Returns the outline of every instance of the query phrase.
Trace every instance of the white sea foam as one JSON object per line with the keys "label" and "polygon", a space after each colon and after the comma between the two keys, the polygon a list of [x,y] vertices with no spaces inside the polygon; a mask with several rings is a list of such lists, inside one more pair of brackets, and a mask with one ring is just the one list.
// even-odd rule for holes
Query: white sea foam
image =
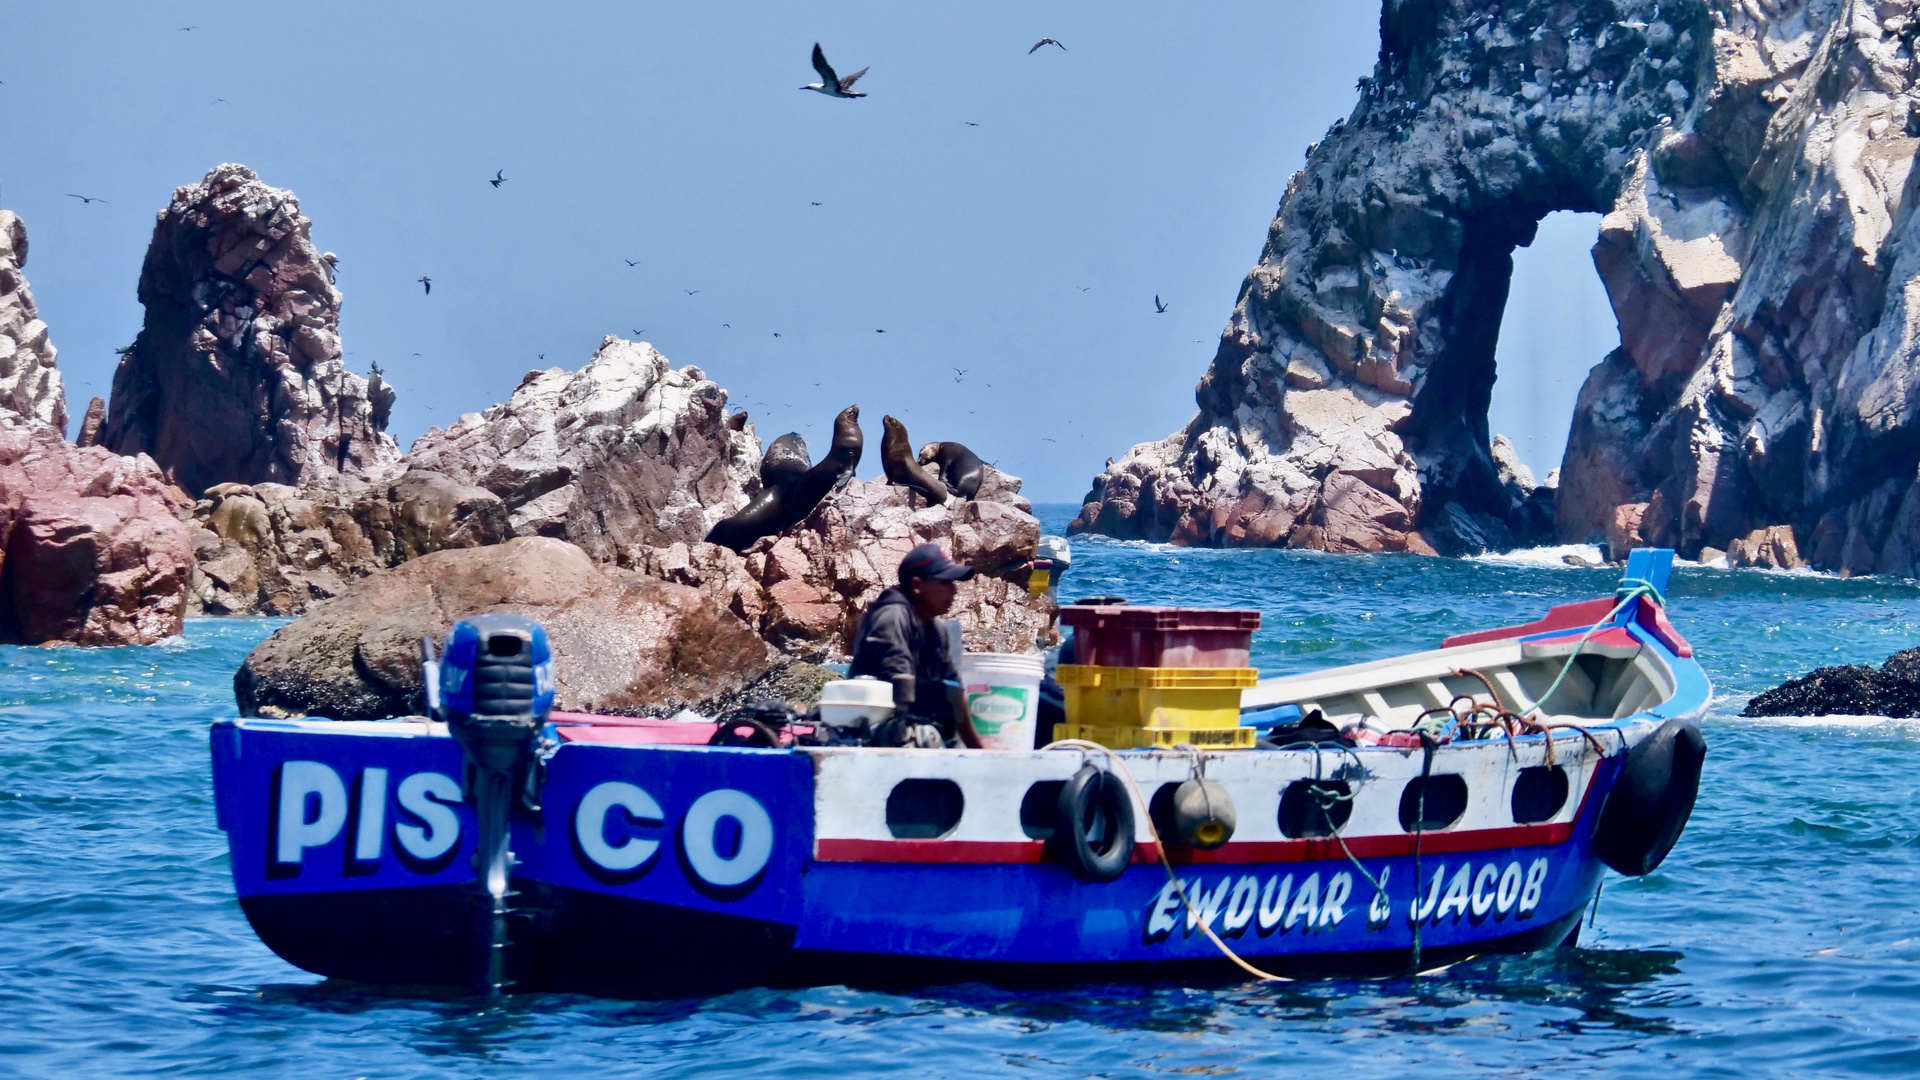
{"label": "white sea foam", "polygon": [[1591,544],[1561,544],[1514,550],[1502,553],[1485,553],[1468,557],[1474,561],[1508,565],[1573,568],[1564,557],[1571,555],[1594,564],[1604,563],[1604,556],[1599,547]]}
{"label": "white sea foam", "polygon": [[1879,728],[1888,728],[1906,731],[1920,732],[1920,718],[1893,718],[1878,716],[1827,715],[1814,716],[1741,717],[1739,722],[1759,726],[1773,726],[1797,728],[1832,728],[1850,730],[1863,730]]}

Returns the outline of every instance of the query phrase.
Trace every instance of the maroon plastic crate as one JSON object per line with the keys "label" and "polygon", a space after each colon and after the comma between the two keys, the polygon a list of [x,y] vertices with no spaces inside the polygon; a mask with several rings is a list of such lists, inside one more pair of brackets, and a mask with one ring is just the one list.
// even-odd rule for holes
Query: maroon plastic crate
{"label": "maroon plastic crate", "polygon": [[1074,629],[1074,663],[1085,665],[1119,667],[1227,668],[1250,666],[1251,636],[1261,623],[1258,610],[1225,610],[1123,605],[1074,605],[1061,608],[1061,624]]}

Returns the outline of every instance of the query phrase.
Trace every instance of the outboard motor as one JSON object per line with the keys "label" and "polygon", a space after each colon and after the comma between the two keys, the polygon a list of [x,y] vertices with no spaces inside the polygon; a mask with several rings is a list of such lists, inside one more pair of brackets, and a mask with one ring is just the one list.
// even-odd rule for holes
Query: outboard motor
{"label": "outboard motor", "polygon": [[509,847],[513,805],[524,798],[529,810],[537,810],[535,742],[553,704],[556,680],[551,651],[543,628],[532,620],[514,615],[480,615],[454,624],[437,665],[432,662],[430,644],[425,642],[429,704],[462,747],[466,761],[466,798],[475,809],[478,825],[475,871],[486,893],[490,915],[482,929],[477,970],[486,992],[498,992],[505,984],[509,875],[515,861]]}

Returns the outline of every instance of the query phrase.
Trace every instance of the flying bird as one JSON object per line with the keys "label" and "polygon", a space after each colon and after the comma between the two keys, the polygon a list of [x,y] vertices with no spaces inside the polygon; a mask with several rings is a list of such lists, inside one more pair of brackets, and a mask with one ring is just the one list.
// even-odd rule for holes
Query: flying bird
{"label": "flying bird", "polygon": [[1156,294],[1154,298],[1156,313],[1163,313],[1167,311],[1168,307]]}
{"label": "flying bird", "polygon": [[89,197],[81,195],[68,193],[66,197],[72,197],[80,200],[85,204],[90,204],[94,202],[107,203],[108,201],[102,198],[94,197]]}
{"label": "flying bird", "polygon": [[216,98],[208,104],[221,104],[223,103],[230,104],[226,98]]}
{"label": "flying bird", "polygon": [[623,258],[623,260],[630,268],[639,265],[639,262],[634,260],[628,260]]}
{"label": "flying bird", "polygon": [[876,329],[876,333],[884,334],[886,331],[883,329]]}
{"label": "flying bird", "polygon": [[698,294],[702,290],[684,290],[683,288],[683,292],[690,296]]}
{"label": "flying bird", "polygon": [[778,332],[773,332],[773,337],[778,338],[782,335]]}
{"label": "flying bird", "polygon": [[962,381],[963,376],[971,369],[960,369],[956,367],[951,368],[955,373],[955,383]]}
{"label": "flying bird", "polygon": [[816,207],[822,205],[822,203],[816,201],[809,204]]}
{"label": "flying bird", "polygon": [[197,25],[189,26],[179,28],[179,32],[186,32],[195,30],[199,28]]}
{"label": "flying bird", "polygon": [[424,275],[417,279],[423,285],[424,291],[424,295],[430,295],[431,289],[431,281],[430,277]]}
{"label": "flying bird", "polygon": [[855,92],[850,89],[869,69],[864,68],[845,78],[839,78],[825,57],[820,45],[816,43],[813,49],[811,61],[814,68],[822,78],[823,82],[807,84],[799,89],[811,90],[830,96],[842,98],[861,98],[867,96],[864,92]]}
{"label": "flying bird", "polygon": [[634,329],[632,332],[637,335],[645,333],[645,331],[641,329]]}
{"label": "flying bird", "polygon": [[1042,441],[1051,442],[1057,442],[1057,440],[1053,438],[1043,438]]}
{"label": "flying bird", "polygon": [[496,176],[488,181],[489,184],[497,189],[503,183],[508,179],[504,177],[504,170],[500,169],[496,171]]}
{"label": "flying bird", "polygon": [[1057,40],[1050,37],[1047,37],[1042,39],[1030,48],[1029,55],[1031,55],[1040,48],[1049,45],[1053,45],[1066,52],[1065,46]]}
{"label": "flying bird", "polygon": [[1077,289],[1082,292],[1090,291],[1090,287],[1082,287],[1076,286]]}
{"label": "flying bird", "polygon": [[723,323],[723,328],[730,328],[730,323]]}
{"label": "flying bird", "polygon": [[981,126],[975,122],[962,122],[967,126],[972,126],[976,127]]}

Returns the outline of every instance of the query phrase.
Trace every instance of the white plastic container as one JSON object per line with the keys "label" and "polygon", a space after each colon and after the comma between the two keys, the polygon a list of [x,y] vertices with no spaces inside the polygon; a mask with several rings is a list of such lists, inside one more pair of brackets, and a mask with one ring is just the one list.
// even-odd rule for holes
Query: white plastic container
{"label": "white plastic container", "polygon": [[1044,657],[991,653],[964,653],[957,666],[973,726],[983,747],[988,749],[1033,750],[1041,681],[1044,674]]}
{"label": "white plastic container", "polygon": [[823,685],[818,703],[822,722],[835,727],[857,727],[877,724],[891,718],[894,713],[892,683],[864,676],[859,678],[827,682]]}

